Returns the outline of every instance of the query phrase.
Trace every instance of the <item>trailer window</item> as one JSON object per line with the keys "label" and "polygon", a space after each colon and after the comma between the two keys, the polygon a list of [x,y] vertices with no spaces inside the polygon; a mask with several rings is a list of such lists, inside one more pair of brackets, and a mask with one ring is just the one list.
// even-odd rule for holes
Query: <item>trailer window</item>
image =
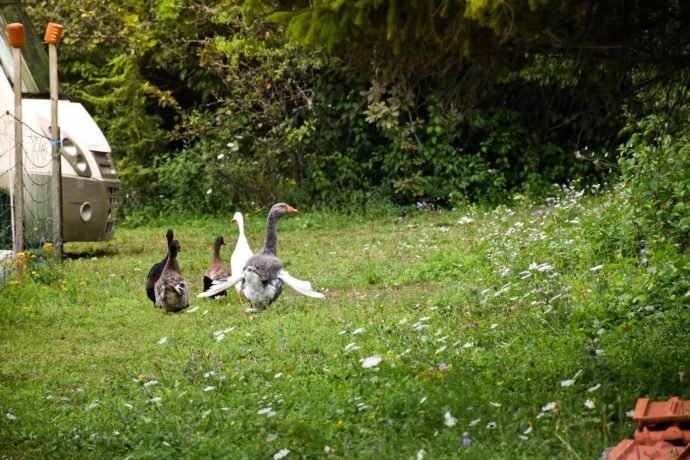
{"label": "trailer window", "polygon": [[22,92],[25,96],[44,96],[49,94],[49,79],[48,60],[45,46],[35,33],[31,23],[22,5],[16,2],[0,1],[0,57],[0,64],[8,80],[13,84],[12,79],[14,75],[12,54],[12,50],[7,40],[7,24],[15,22],[23,23],[26,37],[26,46],[22,48],[22,80],[21,84]]}

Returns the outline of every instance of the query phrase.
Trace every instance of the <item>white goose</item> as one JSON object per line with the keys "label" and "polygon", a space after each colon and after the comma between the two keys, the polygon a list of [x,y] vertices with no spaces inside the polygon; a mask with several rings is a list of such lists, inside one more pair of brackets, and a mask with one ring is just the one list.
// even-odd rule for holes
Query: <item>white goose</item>
{"label": "white goose", "polygon": [[[235,212],[231,221],[231,223],[237,223],[239,230],[239,236],[234,250],[231,256],[231,275],[240,274],[242,272],[247,260],[253,255],[253,253],[245,236],[243,214],[240,212]],[[241,285],[239,282],[235,287],[240,303],[243,302],[241,291]]]}
{"label": "white goose", "polygon": [[277,220],[284,215],[298,211],[285,203],[279,203],[272,207],[267,219],[267,231],[265,243],[260,251],[248,259],[242,270],[238,273],[234,273],[225,281],[217,280],[211,289],[200,294],[196,297],[209,297],[241,282],[241,292],[249,301],[253,308],[263,310],[272,304],[281,295],[283,282],[298,292],[309,297],[324,298],[323,294],[312,290],[309,282],[294,278],[283,269],[283,264],[277,256]]}

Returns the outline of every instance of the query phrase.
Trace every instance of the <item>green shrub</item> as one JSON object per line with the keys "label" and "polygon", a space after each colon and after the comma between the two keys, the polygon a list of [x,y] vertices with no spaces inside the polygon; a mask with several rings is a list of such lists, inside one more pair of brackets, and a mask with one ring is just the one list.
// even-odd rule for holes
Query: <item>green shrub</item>
{"label": "green shrub", "polygon": [[655,235],[661,243],[669,243],[675,245],[681,250],[687,250],[690,244],[690,148],[690,134],[687,129],[687,121],[690,117],[690,99],[687,86],[677,86],[668,91],[657,91],[653,93],[658,98],[655,111],[640,120],[629,123],[630,138],[625,145],[621,147],[621,159],[620,163],[624,181],[630,186],[630,205],[628,210],[634,217],[635,224],[641,235]]}
{"label": "green shrub", "polygon": [[648,327],[662,322],[686,325],[690,319],[690,217],[688,199],[690,195],[690,136],[687,131],[687,121],[690,114],[690,100],[686,86],[676,84],[668,88],[656,87],[641,95],[641,102],[649,114],[638,120],[633,114],[626,130],[630,138],[620,149],[621,157],[619,161],[623,181],[588,224],[594,252],[616,269],[614,275],[599,286],[598,304],[607,320],[628,329],[639,323]]}

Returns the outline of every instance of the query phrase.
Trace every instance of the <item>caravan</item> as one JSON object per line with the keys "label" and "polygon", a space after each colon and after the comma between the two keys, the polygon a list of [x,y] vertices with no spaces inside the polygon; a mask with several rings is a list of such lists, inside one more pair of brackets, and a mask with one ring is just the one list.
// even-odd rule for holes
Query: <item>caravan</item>
{"label": "caravan", "polygon": [[[78,241],[99,241],[112,239],[118,206],[118,194],[120,183],[111,155],[110,146],[94,120],[82,105],[71,101],[61,94],[58,109],[62,151],[62,238],[63,242]],[[35,33],[23,6],[19,0],[0,0],[0,117],[4,114],[13,115],[14,107],[12,50],[7,39],[7,24],[18,22],[24,25],[26,33],[26,45],[22,49],[22,111],[24,150],[29,157],[51,158],[51,142],[34,142],[29,137],[39,135],[50,139],[50,124],[49,73],[46,46]],[[13,155],[0,155],[0,200],[7,202],[13,180]],[[0,153],[13,151],[15,143],[13,130],[0,130]],[[51,174],[49,164],[32,164],[24,173],[29,176],[44,177]],[[25,213],[30,215],[34,204],[28,199],[24,206]],[[4,228],[9,222],[0,222]],[[2,228],[4,234],[8,229]]]}

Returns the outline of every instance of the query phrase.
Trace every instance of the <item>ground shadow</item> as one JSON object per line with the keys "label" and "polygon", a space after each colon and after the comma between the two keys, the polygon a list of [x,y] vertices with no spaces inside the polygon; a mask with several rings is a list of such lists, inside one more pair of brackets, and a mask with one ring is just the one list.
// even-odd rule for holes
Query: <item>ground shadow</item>
{"label": "ground shadow", "polygon": [[75,250],[69,250],[63,252],[63,258],[72,260],[88,258],[109,256],[113,256],[118,254],[117,249],[112,247],[95,247],[93,248],[82,248]]}

